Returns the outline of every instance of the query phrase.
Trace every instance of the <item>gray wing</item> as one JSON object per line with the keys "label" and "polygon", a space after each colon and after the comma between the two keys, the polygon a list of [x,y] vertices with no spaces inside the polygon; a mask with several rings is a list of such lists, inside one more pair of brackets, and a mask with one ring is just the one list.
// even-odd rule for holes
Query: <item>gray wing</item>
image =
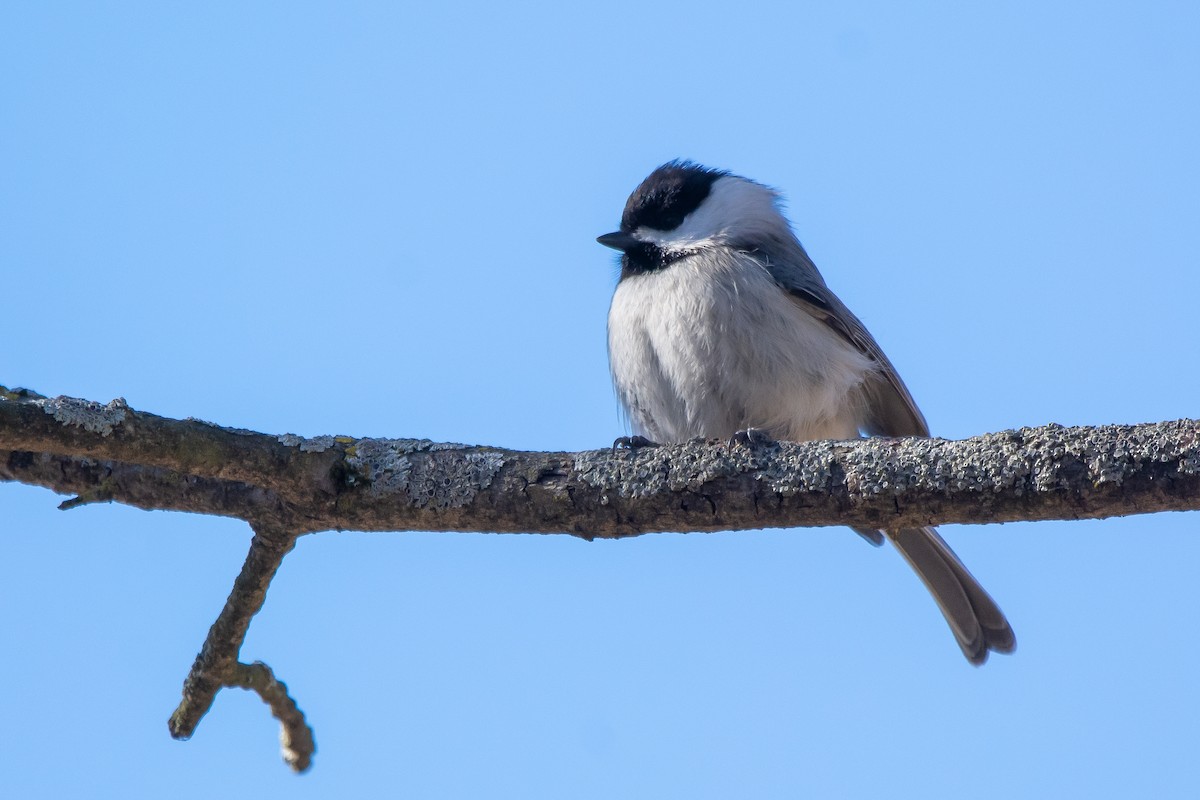
{"label": "gray wing", "polygon": [[[764,264],[777,282],[809,313],[824,321],[843,338],[879,365],[878,370],[861,388],[864,412],[862,427],[868,434],[899,436],[929,436],[925,421],[895,369],[865,327],[828,288],[799,243],[794,241],[781,243],[788,248],[781,259],[764,259]],[[973,665],[983,664],[990,652],[1009,653],[1015,649],[1015,636],[1002,611],[932,527],[887,531],[888,535],[931,592],[964,654]],[[862,528],[853,529],[874,544],[881,544],[880,532]]]}
{"label": "gray wing", "polygon": [[870,435],[897,436],[929,436],[929,431],[925,420],[891,362],[862,323],[825,284],[819,272],[801,245],[794,241],[776,243],[788,248],[783,258],[764,258],[764,264],[774,279],[814,316],[822,320],[848,342],[879,365],[878,371],[867,379],[861,388],[864,413],[863,430]]}

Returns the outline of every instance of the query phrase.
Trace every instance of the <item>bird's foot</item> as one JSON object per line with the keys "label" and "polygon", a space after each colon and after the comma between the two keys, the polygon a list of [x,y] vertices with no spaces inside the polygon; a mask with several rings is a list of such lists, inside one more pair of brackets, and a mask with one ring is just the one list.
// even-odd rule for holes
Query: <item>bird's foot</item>
{"label": "bird's foot", "polygon": [[772,437],[762,430],[754,428],[748,428],[744,430],[737,431],[728,439],[727,446],[731,450],[735,444],[740,444],[749,449],[774,443],[775,441]]}
{"label": "bird's foot", "polygon": [[633,436],[625,436],[617,438],[612,445],[612,452],[615,453],[619,449],[624,449],[635,450],[647,447],[657,447],[659,444],[641,435],[635,435]]}

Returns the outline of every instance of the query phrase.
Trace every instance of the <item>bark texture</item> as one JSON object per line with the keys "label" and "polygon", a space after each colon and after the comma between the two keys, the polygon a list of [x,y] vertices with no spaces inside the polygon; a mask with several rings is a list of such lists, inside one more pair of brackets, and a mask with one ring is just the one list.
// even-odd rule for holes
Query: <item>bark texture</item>
{"label": "bark texture", "polygon": [[78,495],[65,507],[110,500],[141,507],[231,516],[295,534],[326,530],[416,530],[566,533],[586,538],[627,536],[650,532],[842,525],[889,528],[944,524],[1090,518],[1200,508],[1200,424],[1196,420],[1073,428],[1051,425],[983,435],[964,440],[874,438],[844,442],[774,443],[751,446],[701,441],[632,450],[607,449],[575,453],[529,452],[419,440],[261,434],[194,420],[167,419],[131,409],[120,399],[106,404],[4,391],[0,403],[0,478]]}

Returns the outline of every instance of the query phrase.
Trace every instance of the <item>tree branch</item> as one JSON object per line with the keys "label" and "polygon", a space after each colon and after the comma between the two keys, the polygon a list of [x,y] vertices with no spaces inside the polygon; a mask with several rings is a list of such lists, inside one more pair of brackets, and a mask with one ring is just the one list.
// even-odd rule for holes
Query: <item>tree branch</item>
{"label": "tree branch", "polygon": [[315,746],[311,729],[307,726],[303,714],[287,693],[285,685],[276,680],[270,668],[261,662],[250,665],[238,663],[237,658],[253,616],[261,609],[270,583],[285,556],[294,546],[296,537],[285,532],[256,528],[246,560],[222,611],[214,624],[184,683],[182,700],[168,722],[171,735],[177,739],[189,739],[202,717],[207,713],[221,687],[236,686],[257,691],[282,725],[281,739],[284,758],[295,771],[304,771],[310,765]]}
{"label": "tree branch", "polygon": [[5,392],[0,400],[0,480],[15,480],[81,496],[69,506],[106,498],[144,508],[176,509],[235,517],[298,533],[335,529],[566,533],[586,538],[627,536],[650,532],[840,525],[883,528],[933,524],[1088,518],[1200,508],[1200,423],[1190,420],[1137,425],[1070,428],[1054,425],[984,435],[964,440],[875,438],[845,442],[774,443],[751,448],[699,441],[637,450],[536,453],[407,439],[306,438],[229,429],[196,420],[171,420],[131,409],[120,400],[106,404]]}
{"label": "tree branch", "polygon": [[184,684],[183,697],[169,724],[173,737],[190,737],[221,687],[236,686],[256,690],[281,722],[285,759],[298,771],[308,768],[315,746],[304,716],[265,664],[237,661],[251,618],[262,606],[271,579],[300,534],[331,529],[565,533],[586,538],[628,536],[657,531],[697,531],[835,525],[887,528],[959,523],[1092,518],[1200,508],[1200,423],[1194,420],[1088,428],[1048,425],[961,440],[875,438],[843,442],[771,443],[749,447],[701,441],[628,450],[542,453],[435,443],[425,440],[271,435],[217,426],[197,420],[173,420],[133,410],[121,399],[105,404],[0,387],[0,478],[76,495],[62,509],[111,500],[146,509],[179,510],[241,518],[256,531],[245,563]]}
{"label": "tree branch", "polygon": [[272,715],[281,722],[280,742],[283,759],[295,772],[305,772],[309,767],[316,748],[313,733],[295,702],[288,694],[286,685],[277,679],[269,667],[261,661],[249,665],[238,663],[234,665],[233,673],[224,685],[255,691],[271,710]]}
{"label": "tree branch", "polygon": [[287,552],[294,546],[294,538],[286,535],[269,535],[256,531],[243,567],[218,618],[211,627],[205,642],[184,684],[183,699],[168,723],[173,738],[186,739],[192,735],[198,722],[209,709],[218,690],[231,679],[239,651],[249,627],[250,620],[261,608],[269,584]]}

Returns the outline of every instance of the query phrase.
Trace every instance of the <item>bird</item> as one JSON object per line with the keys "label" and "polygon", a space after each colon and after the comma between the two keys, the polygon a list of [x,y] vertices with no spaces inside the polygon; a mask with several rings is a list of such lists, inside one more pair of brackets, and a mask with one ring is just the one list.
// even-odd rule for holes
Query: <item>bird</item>
{"label": "bird", "polygon": [[[617,440],[635,446],[682,442],[697,438],[803,441],[868,436],[929,437],[928,425],[898,373],[864,325],[828,287],[781,210],[782,198],[776,190],[750,179],[685,160],[674,160],[655,169],[628,197],[617,231],[599,236],[597,242],[620,252],[620,272],[607,319],[608,351],[614,389],[636,436]],[[1016,638],[1003,612],[933,527],[915,527],[881,531],[854,528],[876,546],[889,539],[930,591],[968,662],[981,666],[990,654],[1013,652]]]}

